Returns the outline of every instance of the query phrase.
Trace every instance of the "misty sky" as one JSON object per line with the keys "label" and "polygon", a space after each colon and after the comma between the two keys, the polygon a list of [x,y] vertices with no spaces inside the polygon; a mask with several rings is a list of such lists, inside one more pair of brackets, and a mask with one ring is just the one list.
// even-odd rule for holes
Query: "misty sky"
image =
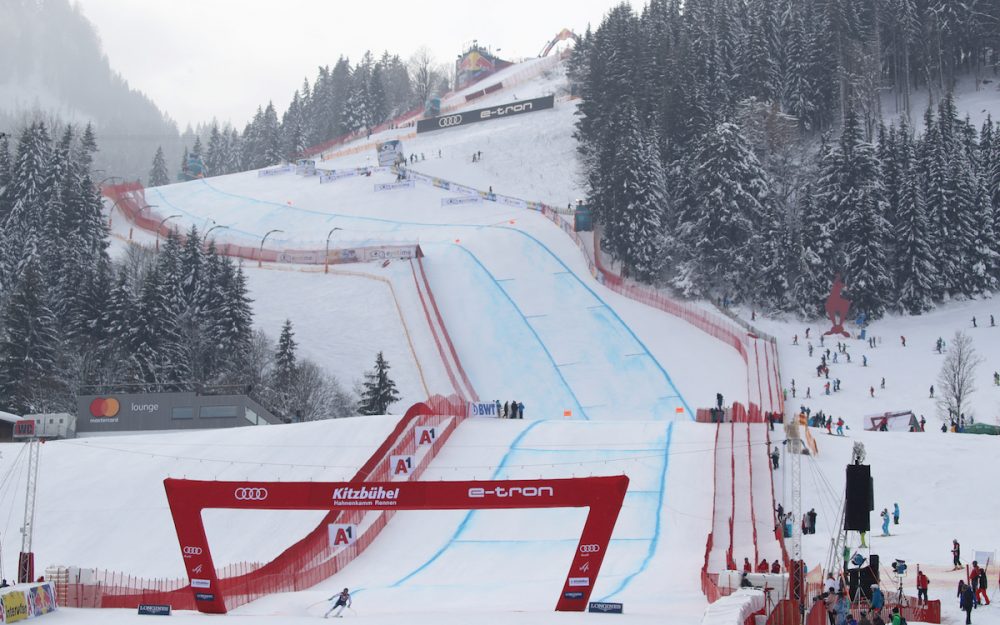
{"label": "misty sky", "polygon": [[332,65],[341,53],[353,61],[369,48],[380,54],[384,48],[405,58],[425,44],[439,61],[451,63],[464,44],[474,39],[499,51],[501,58],[533,57],[564,26],[582,33],[589,22],[596,26],[616,0],[518,0],[405,2],[394,0],[375,2],[347,2],[337,0],[76,0],[85,15],[95,24],[112,67],[151,98],[182,127],[216,117],[242,128],[259,105],[273,99],[280,112],[305,76],[313,83],[318,65]]}

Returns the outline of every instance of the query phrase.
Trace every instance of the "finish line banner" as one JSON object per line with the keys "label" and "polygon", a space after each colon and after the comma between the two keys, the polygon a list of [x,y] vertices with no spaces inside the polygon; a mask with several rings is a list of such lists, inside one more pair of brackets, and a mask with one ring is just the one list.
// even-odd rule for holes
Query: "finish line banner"
{"label": "finish line banner", "polygon": [[536,111],[554,108],[554,95],[544,96],[544,97],[504,104],[493,107],[479,109],[421,120],[417,121],[417,133],[421,133],[466,125],[478,122],[493,120]]}

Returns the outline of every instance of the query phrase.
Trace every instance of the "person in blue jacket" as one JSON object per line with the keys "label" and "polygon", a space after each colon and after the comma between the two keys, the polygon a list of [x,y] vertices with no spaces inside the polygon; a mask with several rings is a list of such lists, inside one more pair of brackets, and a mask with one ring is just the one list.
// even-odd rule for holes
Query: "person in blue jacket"
{"label": "person in blue jacket", "polygon": [[899,525],[900,509],[898,503],[894,503],[893,518],[893,525]]}
{"label": "person in blue jacket", "polygon": [[881,611],[884,606],[885,598],[880,588],[876,584],[872,584],[872,593],[871,602],[872,612],[877,615],[881,615]]}
{"label": "person in blue jacket", "polygon": [[850,614],[850,602],[846,595],[842,594],[838,598],[835,605],[836,609],[836,625],[846,625],[848,615]]}
{"label": "person in blue jacket", "polygon": [[885,507],[880,515],[882,518],[882,536],[889,536],[889,515],[888,511]]}

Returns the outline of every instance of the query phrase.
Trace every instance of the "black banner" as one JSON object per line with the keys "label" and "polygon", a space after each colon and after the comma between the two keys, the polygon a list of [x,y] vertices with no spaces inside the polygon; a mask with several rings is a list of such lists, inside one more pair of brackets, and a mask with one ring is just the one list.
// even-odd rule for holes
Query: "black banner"
{"label": "black banner", "polygon": [[421,120],[417,121],[417,133],[423,133],[443,129],[462,126],[478,122],[493,120],[536,111],[554,108],[554,94],[544,97],[514,102],[491,107],[456,113]]}
{"label": "black banner", "polygon": [[589,605],[589,612],[594,613],[604,613],[623,614],[623,603],[599,602],[591,602]]}
{"label": "black banner", "polygon": [[138,609],[138,615],[162,615],[171,616],[171,605],[151,604],[139,604]]}

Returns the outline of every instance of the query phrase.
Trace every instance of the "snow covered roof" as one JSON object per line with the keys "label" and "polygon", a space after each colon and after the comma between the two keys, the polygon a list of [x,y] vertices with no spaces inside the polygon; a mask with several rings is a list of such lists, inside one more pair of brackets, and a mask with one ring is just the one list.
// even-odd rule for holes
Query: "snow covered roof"
{"label": "snow covered roof", "polygon": [[22,420],[22,417],[16,415],[11,413],[0,411],[0,421],[4,421],[10,423],[15,423],[18,421]]}

